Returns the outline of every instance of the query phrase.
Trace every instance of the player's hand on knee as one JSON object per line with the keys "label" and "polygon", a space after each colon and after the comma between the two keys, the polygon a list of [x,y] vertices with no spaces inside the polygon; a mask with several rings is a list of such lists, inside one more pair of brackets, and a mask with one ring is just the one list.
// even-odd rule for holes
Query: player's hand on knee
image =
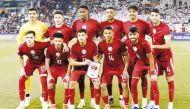
{"label": "player's hand on knee", "polygon": [[123,80],[128,80],[129,76],[128,72],[125,70],[124,70],[122,75],[121,76]]}
{"label": "player's hand on knee", "polygon": [[49,82],[54,80],[51,74],[49,76],[48,74],[47,81]]}
{"label": "player's hand on knee", "polygon": [[157,75],[156,71],[151,71],[150,78],[152,80],[157,81]]}
{"label": "player's hand on knee", "polygon": [[66,75],[63,80],[64,83],[69,83],[69,75]]}

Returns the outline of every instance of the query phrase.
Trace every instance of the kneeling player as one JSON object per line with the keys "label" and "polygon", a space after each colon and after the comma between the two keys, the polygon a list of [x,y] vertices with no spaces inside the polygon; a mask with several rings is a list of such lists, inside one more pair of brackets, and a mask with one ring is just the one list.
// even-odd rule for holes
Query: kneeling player
{"label": "kneeling player", "polygon": [[[40,79],[42,88],[42,93],[44,98],[43,109],[47,109],[48,107],[47,98],[48,100],[47,87],[47,73],[45,65],[45,60],[44,49],[50,46],[50,42],[41,42],[35,41],[35,32],[33,31],[28,31],[25,38],[26,38],[24,43],[19,46],[19,50],[18,54],[20,57],[20,63],[22,67],[21,73],[19,77],[19,89],[20,105],[16,108],[19,109],[24,109],[25,91],[25,83],[28,77],[33,75],[34,70],[37,69],[38,69],[40,75]],[[23,55],[25,55],[29,58],[28,59],[25,66],[24,67]]]}
{"label": "kneeling player", "polygon": [[126,43],[125,43],[128,49],[128,51],[133,51],[128,53],[130,53],[135,54],[137,59],[135,65],[134,64],[134,69],[132,75],[131,91],[134,104],[134,109],[139,109],[138,102],[138,92],[137,87],[139,79],[141,78],[144,72],[149,72],[151,80],[151,89],[153,89],[155,104],[156,105],[152,108],[155,109],[159,109],[159,93],[157,83],[157,71],[155,70],[154,63],[154,59],[151,50],[150,46],[147,41],[143,40],[142,41],[139,37],[139,33],[137,28],[135,27],[131,27],[128,35],[130,39],[130,41],[126,41]]}
{"label": "kneeling player", "polygon": [[119,84],[120,83],[122,83],[124,99],[125,108],[128,109],[128,87],[126,83],[128,81],[124,80],[123,80],[122,76],[124,69],[125,65],[122,57],[126,55],[127,51],[124,45],[118,40],[114,40],[113,35],[114,37],[114,33],[112,27],[108,26],[104,28],[103,33],[103,34],[105,38],[106,39],[99,43],[98,48],[99,54],[100,56],[104,55],[104,59],[103,72],[101,77],[101,81],[102,95],[103,101],[105,105],[105,109],[110,109],[110,107],[108,101],[108,97],[107,84],[111,84],[110,83],[112,80],[112,75],[117,76]]}
{"label": "kneeling player", "polygon": [[[87,41],[87,33],[85,29],[80,29],[77,34],[77,36],[78,42],[72,46],[71,50],[70,61],[70,65],[75,67],[71,74],[69,86],[69,92],[70,104],[71,102],[70,108],[72,109],[76,108],[74,106],[75,88],[74,90],[75,85],[81,76],[84,76],[87,72],[87,68],[90,61],[98,61],[98,56],[97,47],[95,43],[91,41]],[[100,99],[100,90],[99,79],[97,78],[95,79],[89,79],[91,80],[93,84],[95,89],[94,90],[95,100],[96,104],[95,107],[96,109],[100,109],[99,105]]]}
{"label": "kneeling player", "polygon": [[53,42],[54,44],[49,47],[48,48],[46,52],[46,59],[45,61],[47,69],[48,75],[48,94],[51,104],[51,109],[56,109],[55,100],[55,85],[57,82],[57,78],[60,77],[62,78],[64,84],[65,90],[64,101],[63,105],[63,109],[67,109],[68,95],[68,86],[69,76],[70,68],[68,59],[69,57],[69,52],[63,52],[63,37],[64,37],[62,33],[58,32],[53,34]]}

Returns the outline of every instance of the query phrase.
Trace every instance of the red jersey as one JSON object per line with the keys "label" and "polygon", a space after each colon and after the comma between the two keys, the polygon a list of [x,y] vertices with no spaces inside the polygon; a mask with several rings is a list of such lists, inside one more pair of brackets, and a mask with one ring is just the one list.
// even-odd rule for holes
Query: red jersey
{"label": "red jersey", "polygon": [[[167,35],[170,35],[170,30],[168,25],[162,22],[159,22],[161,23],[157,26],[153,26],[152,21],[150,24],[149,22],[150,30],[150,36],[152,37],[152,41],[153,45],[161,45],[165,44],[165,39],[163,38]],[[157,60],[162,61],[169,61],[170,59],[171,57],[172,59],[172,53],[171,49],[154,49],[153,53]]]}
{"label": "red jersey", "polygon": [[149,63],[149,61],[146,55],[150,53],[151,53],[151,48],[149,44],[146,40],[139,40],[139,42],[135,45],[133,45],[130,41],[126,41],[125,44],[128,49],[128,52],[131,60],[131,57],[133,61],[134,57],[136,62],[134,64],[138,63],[139,64],[144,65],[148,65]]}
{"label": "red jersey", "polygon": [[28,60],[27,60],[29,63],[38,65],[45,62],[45,57],[44,53],[45,47],[46,49],[49,45],[50,47],[50,42],[40,42],[36,41],[35,40],[34,45],[33,47],[28,47],[26,43],[27,42],[25,42],[19,46],[19,48],[18,55],[21,56],[26,55],[28,58]]}
{"label": "red jersey", "polygon": [[89,18],[88,19],[88,20],[84,22],[82,21],[80,20],[82,19],[77,20],[74,22],[72,27],[74,35],[76,36],[77,31],[79,31],[81,29],[86,29],[88,37],[87,39],[88,41],[92,41],[92,38],[96,36],[99,32],[99,25],[97,21],[93,19]]}
{"label": "red jersey", "polygon": [[123,30],[125,33],[125,34],[128,38],[129,40],[128,34],[131,27],[133,26],[137,27],[138,31],[140,35],[140,39],[144,39],[143,40],[145,39],[145,35],[148,34],[149,36],[149,27],[148,23],[142,20],[139,19],[135,22],[133,22],[127,21],[123,23]]}
{"label": "red jersey", "polygon": [[105,40],[104,40],[98,44],[98,51],[99,53],[104,55],[104,67],[118,67],[123,64],[124,64],[123,59],[124,58],[122,58],[125,53],[127,53],[127,51],[123,43],[118,40],[112,40],[114,41],[110,44],[107,44]]}
{"label": "red jersey", "polygon": [[[80,62],[86,61],[84,60],[87,59],[93,60],[93,57],[97,55],[98,55],[97,48],[96,44],[95,43],[91,41],[87,41],[87,42],[86,46],[82,47],[80,46],[79,42],[78,42],[72,46],[71,51],[70,57],[73,59],[75,59]],[[87,70],[87,66],[76,66],[75,69],[80,70]]]}
{"label": "red jersey", "polygon": [[57,32],[58,31],[62,31],[60,32],[64,35],[64,39],[63,37],[65,43],[69,44],[68,43],[71,38],[71,35],[72,29],[64,24],[59,28],[55,27],[55,25],[52,26],[47,29],[47,30],[44,34],[45,37],[48,38],[50,37],[50,40],[53,40],[53,34]]}
{"label": "red jersey", "polygon": [[122,35],[123,31],[122,30],[123,22],[119,20],[115,19],[114,21],[110,23],[110,22],[107,21],[101,22],[100,27],[102,35],[103,33],[104,27],[109,26],[111,26],[114,32],[114,39],[119,40],[123,39],[122,38]]}
{"label": "red jersey", "polygon": [[50,60],[50,66],[59,67],[67,68],[69,63],[68,60],[69,56],[69,52],[63,52],[63,47],[61,50],[57,50],[54,45],[52,45],[49,47],[48,48],[46,52],[46,58],[49,58]]}

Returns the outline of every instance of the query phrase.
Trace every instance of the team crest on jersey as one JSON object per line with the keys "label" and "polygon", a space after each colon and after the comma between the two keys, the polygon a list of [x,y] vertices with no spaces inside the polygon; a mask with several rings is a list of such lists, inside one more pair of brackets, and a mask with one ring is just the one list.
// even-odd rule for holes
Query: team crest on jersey
{"label": "team crest on jersey", "polygon": [[156,29],[153,29],[153,33],[156,34]]}
{"label": "team crest on jersey", "polygon": [[114,50],[113,49],[112,47],[108,47],[108,51],[110,52]]}
{"label": "team crest on jersey", "polygon": [[56,54],[56,57],[60,57],[61,55],[58,51]]}
{"label": "team crest on jersey", "polygon": [[33,56],[35,53],[35,52],[36,51],[32,50],[30,51]]}
{"label": "team crest on jersey", "polygon": [[84,55],[88,52],[84,49],[81,51],[83,55]]}
{"label": "team crest on jersey", "polygon": [[88,26],[84,25],[83,24],[82,29],[86,29],[85,30],[88,28],[86,27]]}
{"label": "team crest on jersey", "polygon": [[137,52],[135,51],[137,51],[137,47],[133,47],[133,51]]}

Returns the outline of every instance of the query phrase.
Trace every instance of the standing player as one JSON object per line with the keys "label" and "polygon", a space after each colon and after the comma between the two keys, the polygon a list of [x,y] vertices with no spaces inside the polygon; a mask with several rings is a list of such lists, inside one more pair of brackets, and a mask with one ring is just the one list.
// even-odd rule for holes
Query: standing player
{"label": "standing player", "polygon": [[[163,75],[164,71],[166,74],[166,78],[168,83],[169,99],[168,109],[173,109],[174,90],[174,75],[173,58],[170,44],[171,40],[170,30],[168,26],[168,25],[160,21],[160,13],[158,9],[153,9],[151,12],[150,16],[151,22],[149,25],[150,27],[150,35],[152,38],[152,45],[153,51],[155,58],[158,70],[158,75]],[[150,105],[154,103],[151,100]]]}
{"label": "standing player", "polygon": [[64,98],[63,109],[67,109],[68,95],[68,85],[70,69],[69,62],[68,63],[69,56],[69,52],[63,52],[63,41],[64,37],[62,33],[58,32],[53,34],[54,39],[53,37],[53,42],[54,44],[49,47],[48,48],[46,52],[46,59],[45,61],[47,69],[48,75],[48,94],[51,104],[51,109],[56,109],[55,100],[55,89],[56,89],[55,85],[57,82],[57,78],[60,77],[61,77],[64,84],[65,89]]}
{"label": "standing player", "polygon": [[[132,26],[136,26],[138,30],[140,35],[140,39],[145,39],[145,35],[148,34],[149,34],[149,28],[148,24],[144,21],[139,19],[138,16],[138,7],[134,5],[132,5],[128,7],[129,17],[129,21],[124,22],[123,25],[123,30],[128,39],[129,39],[128,35],[129,31]],[[142,82],[141,84],[142,88],[142,96],[143,94],[142,103],[142,108],[146,107],[147,103],[147,97],[146,99],[147,94],[147,90],[148,84],[146,76],[147,73],[145,71],[141,78]],[[134,64],[135,57],[131,57],[130,60],[131,58],[130,63],[129,61],[131,67],[128,68],[129,78],[129,85],[131,89],[131,83],[132,77],[131,79],[133,69],[135,62]]]}
{"label": "standing player", "polygon": [[[24,43],[19,46],[19,49],[18,54],[20,57],[20,63],[22,67],[21,73],[19,77],[19,89],[20,105],[16,108],[19,109],[24,109],[25,91],[25,83],[28,77],[32,76],[35,69],[38,69],[40,75],[40,79],[42,88],[42,92],[44,100],[43,107],[42,109],[47,109],[48,107],[47,98],[48,100],[47,87],[47,73],[45,65],[45,60],[44,49],[50,46],[50,42],[43,42],[35,41],[35,32],[33,31],[30,31],[26,32],[25,40],[27,40]],[[28,59],[25,65],[24,64],[23,56],[25,55],[29,58]]]}
{"label": "standing player", "polygon": [[105,40],[101,41],[98,46],[99,55],[102,57],[104,54],[104,59],[103,72],[101,78],[101,85],[102,95],[103,101],[105,105],[105,109],[110,109],[110,107],[108,103],[108,97],[107,84],[111,84],[113,75],[114,76],[117,76],[119,84],[120,83],[122,83],[123,89],[124,100],[125,108],[128,109],[128,87],[125,80],[123,82],[122,75],[124,71],[125,64],[122,57],[125,57],[127,52],[126,48],[125,48],[124,44],[121,43],[120,40],[114,40],[114,32],[112,28],[113,27],[108,26],[104,28],[103,34],[105,38]]}
{"label": "standing player", "polygon": [[129,56],[135,55],[137,59],[135,65],[134,64],[134,69],[132,73],[132,76],[131,91],[134,104],[134,109],[139,109],[138,100],[138,90],[137,88],[139,79],[140,79],[145,71],[148,72],[149,72],[151,80],[151,89],[153,89],[154,94],[155,106],[151,109],[159,109],[159,93],[157,83],[157,73],[154,66],[154,59],[151,50],[150,46],[147,41],[143,40],[139,37],[140,35],[137,28],[135,27],[131,27],[131,28],[128,35],[130,39],[130,42],[129,40],[125,43],[128,49]]}
{"label": "standing player", "polygon": [[72,29],[66,25],[64,23],[64,15],[62,11],[60,10],[56,10],[54,13],[54,19],[55,25],[52,26],[48,28],[44,35],[46,38],[50,38],[50,40],[53,40],[53,34],[57,32],[58,31],[60,31],[64,36],[64,41],[67,45],[68,43],[71,38],[71,33]]}
{"label": "standing player", "polygon": [[[25,41],[23,41],[25,36],[25,35],[27,31],[31,30],[35,32],[36,36],[35,38],[37,38],[34,40],[38,41],[42,41],[44,39],[43,35],[47,29],[48,28],[46,24],[43,22],[37,20],[38,14],[38,13],[37,9],[33,8],[30,8],[28,11],[28,17],[29,21],[23,25],[22,25],[20,29],[19,34],[17,41],[18,45],[19,45]],[[29,106],[31,97],[30,94],[30,88],[31,78],[29,77],[26,82],[26,91],[25,106]],[[24,55],[24,61],[25,63],[27,59]],[[43,102],[42,98],[41,99]]]}
{"label": "standing player", "polygon": [[[85,29],[87,31],[87,35],[88,35],[87,41],[95,41],[95,38],[99,32],[98,33],[99,25],[97,21],[88,17],[89,11],[87,6],[83,5],[82,4],[79,8],[79,13],[80,19],[76,20],[73,24],[72,28],[73,32],[73,33],[76,37],[77,30],[78,31],[81,29]],[[81,99],[78,106],[76,107],[81,108],[85,105],[84,98],[84,92],[85,86],[84,81],[85,77],[81,77],[79,80],[79,85],[80,95],[80,99]],[[94,84],[90,83],[91,97],[91,107],[94,107],[95,102],[93,92],[93,85]],[[77,40],[75,37],[74,40],[76,40],[74,43],[76,43]]]}
{"label": "standing player", "polygon": [[78,30],[79,31],[81,29],[85,29],[87,32],[88,36],[87,41],[91,41],[95,39],[99,32],[99,26],[98,21],[97,21],[93,19],[88,17],[89,15],[89,11],[87,6],[83,5],[82,4],[79,8],[79,13],[80,19],[76,20],[73,24],[72,27],[75,37]]}
{"label": "standing player", "polygon": [[[112,7],[108,7],[106,10],[107,20],[100,23],[101,34],[102,33],[103,35],[103,31],[106,26],[111,26],[114,32],[114,40],[121,40],[122,38],[122,34],[123,36],[122,32],[122,28],[123,22],[119,20],[115,19],[116,12],[114,8]],[[109,103],[112,104],[114,103],[114,99],[112,95],[112,84],[108,84],[108,88],[107,86],[109,97],[108,95],[109,101]],[[123,105],[123,101],[122,88],[121,84],[118,84],[119,88],[120,96],[119,100],[121,101],[119,102],[121,106]]]}
{"label": "standing player", "polygon": [[[75,89],[75,83],[79,80],[81,76],[85,76],[86,72],[87,72],[88,64],[92,61],[98,62],[98,55],[97,48],[96,44],[92,41],[87,41],[87,31],[84,29],[82,29],[78,31],[77,36],[78,42],[72,46],[71,50],[70,61],[70,65],[75,67],[71,74],[70,81],[69,90],[70,104],[72,105],[68,106],[72,109],[74,109],[74,105]],[[96,79],[90,79],[92,82],[94,86],[94,92],[93,92],[95,96],[96,106],[95,104],[95,109],[100,109],[99,105],[100,101],[100,83],[98,78],[94,78]]]}

